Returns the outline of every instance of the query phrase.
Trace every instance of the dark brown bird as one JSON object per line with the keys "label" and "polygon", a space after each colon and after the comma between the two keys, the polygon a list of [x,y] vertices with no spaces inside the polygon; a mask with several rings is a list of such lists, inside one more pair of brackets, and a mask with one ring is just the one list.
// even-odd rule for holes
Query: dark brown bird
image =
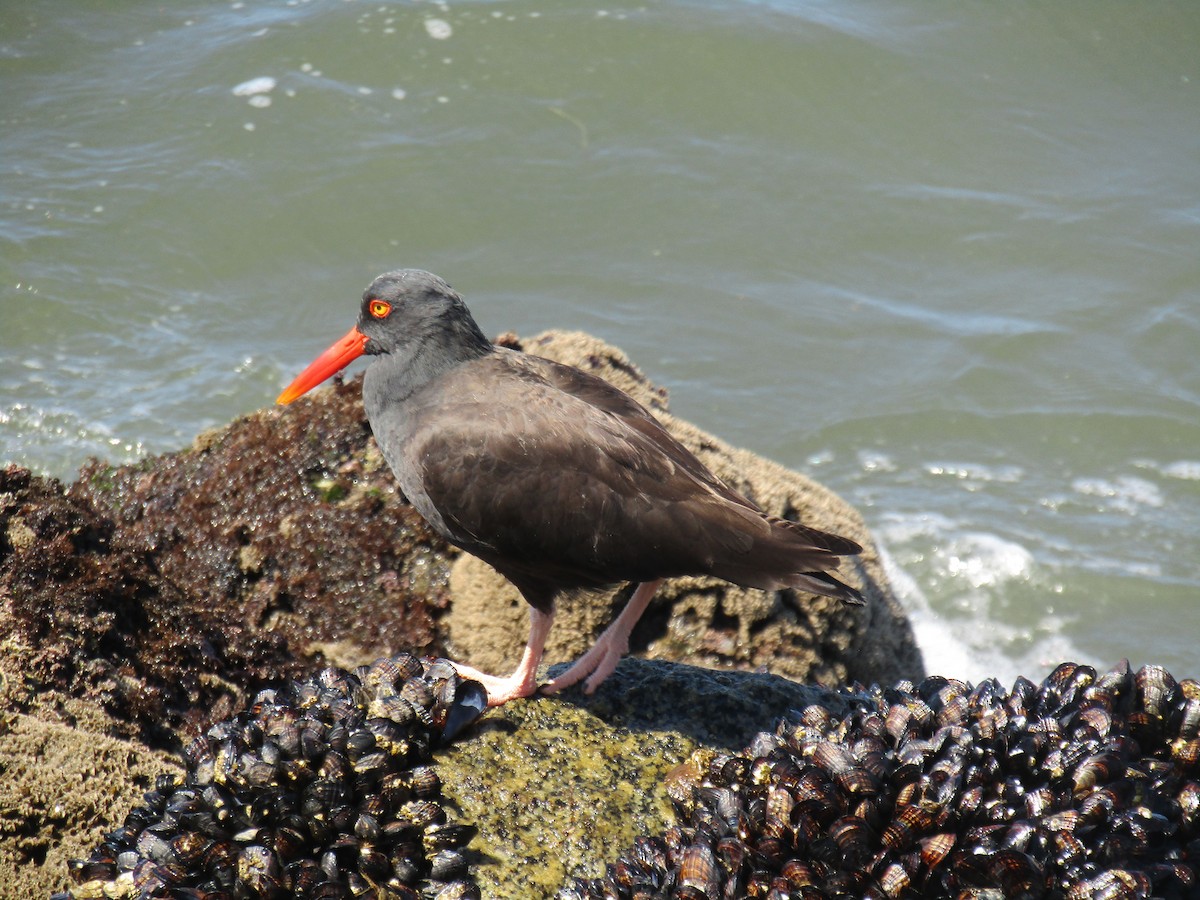
{"label": "dark brown bird", "polygon": [[459,665],[460,672],[485,684],[492,706],[537,692],[536,672],[553,619],[555,598],[564,591],[630,582],[639,584],[626,607],[581,659],[541,689],[550,693],[584,680],[589,694],[611,673],[628,647],[628,637],[664,577],[708,574],[749,588],[793,588],[862,604],[861,594],[828,574],[844,556],[860,553],[862,547],[848,539],[770,516],[724,484],[631,397],[597,377],[550,360],[494,346],[479,329],[459,295],[436,275],[408,268],[379,276],[364,293],[358,325],[317,359],[278,397],[286,405],[363,354],[375,356],[362,382],[364,406],[375,437],[407,498],[445,539],[489,563],[517,587],[531,608],[531,631],[520,665],[505,679]]}

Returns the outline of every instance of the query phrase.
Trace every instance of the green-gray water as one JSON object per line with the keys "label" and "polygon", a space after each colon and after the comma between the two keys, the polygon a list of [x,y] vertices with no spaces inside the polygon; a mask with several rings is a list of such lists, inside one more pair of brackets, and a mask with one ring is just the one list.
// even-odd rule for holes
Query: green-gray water
{"label": "green-gray water", "polygon": [[121,461],[185,446],[197,432],[271,402],[281,386],[353,321],[359,293],[376,273],[403,265],[432,269],[464,293],[486,332],[584,328],[622,347],[672,395],[672,410],[727,439],[818,477],[859,506],[893,558],[932,671],[968,677],[1042,675],[1058,660],[1161,662],[1181,677],[1200,675],[1200,11],[1196,3],[666,2],[657,4],[277,2],[13,1],[0,10],[0,456],[68,479],[89,454]]}

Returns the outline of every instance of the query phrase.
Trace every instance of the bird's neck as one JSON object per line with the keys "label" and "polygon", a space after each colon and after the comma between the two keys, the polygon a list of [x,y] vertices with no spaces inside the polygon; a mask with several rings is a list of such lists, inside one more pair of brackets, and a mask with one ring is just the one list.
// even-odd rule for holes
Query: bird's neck
{"label": "bird's neck", "polygon": [[493,353],[495,348],[472,320],[444,323],[432,333],[428,333],[395,353],[381,355],[367,370],[366,379],[379,387],[371,393],[378,397],[384,397],[393,402],[405,400],[420,388],[460,365]]}

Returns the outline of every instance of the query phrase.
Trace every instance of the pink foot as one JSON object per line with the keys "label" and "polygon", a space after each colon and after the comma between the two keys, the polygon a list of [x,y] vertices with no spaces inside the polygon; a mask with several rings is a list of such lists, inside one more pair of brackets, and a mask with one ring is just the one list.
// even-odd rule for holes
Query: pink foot
{"label": "pink foot", "polygon": [[586,678],[583,691],[590,696],[615,669],[620,660],[628,651],[628,642],[630,633],[642,615],[660,584],[662,580],[640,583],[623,612],[605,630],[592,647],[563,673],[542,686],[541,693],[552,694],[571,686]]}
{"label": "pink foot", "polygon": [[620,660],[628,650],[627,640],[620,644],[616,644],[602,637],[591,649],[557,677],[544,684],[540,690],[545,694],[553,694],[572,686],[586,678],[584,692],[590,696],[615,669]]}
{"label": "pink foot", "polygon": [[536,678],[527,677],[519,669],[507,678],[491,675],[461,663],[453,662],[454,666],[461,678],[476,681],[483,685],[487,693],[489,708],[502,705],[510,700],[527,697],[537,692]]}
{"label": "pink foot", "polygon": [[498,707],[511,700],[527,697],[536,693],[538,689],[536,671],[541,659],[546,638],[553,621],[553,613],[543,613],[531,607],[530,613],[531,621],[530,635],[520,663],[511,675],[505,678],[491,675],[461,663],[452,663],[460,676],[466,679],[477,681],[483,685],[487,693],[489,707]]}

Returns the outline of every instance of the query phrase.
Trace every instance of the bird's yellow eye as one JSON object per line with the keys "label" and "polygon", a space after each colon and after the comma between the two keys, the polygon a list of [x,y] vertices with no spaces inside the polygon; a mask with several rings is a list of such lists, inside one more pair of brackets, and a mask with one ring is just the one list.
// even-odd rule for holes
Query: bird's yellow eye
{"label": "bird's yellow eye", "polygon": [[385,319],[390,313],[392,308],[390,303],[382,300],[372,300],[369,304],[368,308],[371,315],[378,319]]}

